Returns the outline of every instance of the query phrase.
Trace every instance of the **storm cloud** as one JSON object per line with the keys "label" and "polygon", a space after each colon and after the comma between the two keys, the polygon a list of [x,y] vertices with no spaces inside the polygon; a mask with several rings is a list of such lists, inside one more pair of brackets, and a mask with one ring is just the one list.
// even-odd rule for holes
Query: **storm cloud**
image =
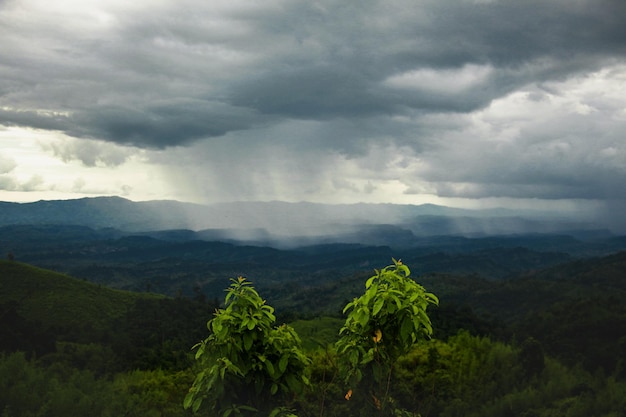
{"label": "storm cloud", "polygon": [[366,1],[353,6],[338,2],[273,1],[260,3],[240,2],[160,2],[135,6],[119,3],[63,2],[63,8],[34,1],[4,1],[1,12],[3,45],[2,68],[1,123],[64,131],[71,136],[101,139],[138,146],[158,148],[188,143],[289,118],[319,120],[401,114],[409,111],[467,112],[487,106],[492,100],[530,82],[543,82],[597,69],[626,52],[626,7],[622,1],[539,1],[519,2],[441,1]]}
{"label": "storm cloud", "polygon": [[70,138],[41,147],[64,161],[79,160],[86,166],[123,165],[133,153],[144,152],[146,163],[159,164],[169,181],[207,199],[264,199],[323,200],[337,193],[349,193],[354,200],[374,198],[386,186],[407,196],[424,194],[453,199],[625,200],[626,173],[626,3],[621,0],[532,0],[520,2],[499,0],[341,1],[191,1],[122,2],[13,0],[0,2],[0,125],[58,132]]}

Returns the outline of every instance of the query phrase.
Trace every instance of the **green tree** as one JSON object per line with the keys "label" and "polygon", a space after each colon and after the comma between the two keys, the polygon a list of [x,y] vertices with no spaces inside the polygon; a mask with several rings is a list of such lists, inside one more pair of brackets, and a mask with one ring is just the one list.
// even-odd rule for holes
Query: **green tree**
{"label": "green tree", "polygon": [[349,389],[345,398],[350,399],[360,385],[369,384],[368,390],[360,390],[359,396],[361,401],[368,400],[382,415],[400,412],[391,404],[390,390],[393,366],[401,355],[407,354],[419,339],[431,337],[432,331],[431,321],[426,312],[427,307],[432,304],[438,305],[438,298],[433,294],[428,292],[411,278],[409,267],[394,259],[394,264],[384,268],[366,281],[365,293],[346,305],[343,311],[348,314],[345,324],[340,331],[340,338],[336,345],[339,355],[343,359],[345,380]]}
{"label": "green tree", "polygon": [[293,396],[309,384],[306,374],[306,369],[310,361],[303,352],[300,340],[293,328],[286,325],[275,327],[274,309],[264,301],[246,278],[232,279],[225,300],[225,308],[217,310],[214,317],[207,324],[210,334],[206,339],[195,346],[200,371],[184,401],[184,407],[197,411],[203,406],[224,417],[253,414],[276,416],[291,414],[286,407],[292,402]]}

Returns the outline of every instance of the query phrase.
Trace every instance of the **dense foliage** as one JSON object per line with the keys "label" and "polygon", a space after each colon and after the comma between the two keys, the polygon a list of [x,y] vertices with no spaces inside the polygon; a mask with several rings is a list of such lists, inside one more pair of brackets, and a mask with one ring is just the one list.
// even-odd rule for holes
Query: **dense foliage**
{"label": "dense foliage", "polygon": [[0,355],[0,412],[3,417],[29,417],[44,416],[51,417],[84,416],[116,417],[120,416],[137,417],[163,416],[174,417],[192,415],[183,409],[181,405],[184,393],[193,378],[190,372],[157,369],[142,371],[138,370],[121,373],[108,377],[96,377],[93,372],[81,369],[61,363],[46,365],[33,359],[27,359],[22,351],[17,353]]}
{"label": "dense foliage", "polygon": [[204,404],[211,414],[225,417],[247,415],[279,415],[281,408],[272,406],[277,402],[286,404],[294,394],[300,393],[309,382],[305,373],[309,360],[301,348],[301,342],[293,328],[284,324],[275,328],[274,309],[265,302],[246,278],[233,279],[225,299],[225,308],[217,310],[215,317],[208,322],[209,336],[196,346],[196,358],[199,362],[199,372],[184,402],[185,408],[192,408],[195,412]]}
{"label": "dense foliage", "polygon": [[[431,340],[422,333],[407,350],[395,354],[388,396],[394,410],[406,416],[532,416],[536,417],[577,416],[619,417],[626,408],[625,341],[626,252],[532,272],[507,280],[491,280],[478,276],[420,275],[420,283],[439,296],[440,306],[427,309],[433,331]],[[182,405],[203,360],[195,362],[191,346],[207,338],[207,319],[216,320],[217,301],[207,301],[201,291],[175,297],[123,292],[11,261],[0,261],[0,350],[0,413],[3,417],[88,415],[99,416],[190,416],[194,413]],[[346,385],[343,375],[345,359],[335,347],[346,318],[336,305],[346,305],[359,294],[370,274],[319,269],[315,276],[335,276],[312,286],[286,282],[280,291],[270,293],[275,310],[248,291],[254,306],[268,313],[260,317],[270,329],[256,346],[238,353],[253,354],[296,346],[309,360],[290,363],[285,372],[308,376],[303,391],[282,388],[276,373],[283,355],[267,353],[275,375],[262,367],[267,403],[259,405],[269,412],[284,404],[300,417],[371,416],[376,403],[369,388],[375,381],[373,371],[364,371],[360,386]],[[393,334],[375,322],[363,332],[363,342],[376,349]],[[244,333],[251,330],[234,308],[225,317],[237,317],[228,331]],[[372,295],[373,303],[354,304],[345,311],[357,321],[359,307],[367,305],[371,314],[377,299]],[[309,303],[324,314],[306,317],[296,309]],[[281,329],[285,343],[277,347],[266,337]],[[226,311],[235,300],[234,294],[218,311]],[[254,403],[239,396],[236,404]],[[349,388],[354,389],[350,400],[345,399]],[[372,279],[365,292],[376,285]],[[386,308],[379,303],[378,314]]]}
{"label": "dense foliage", "polygon": [[336,344],[345,372],[345,379],[350,387],[346,399],[349,399],[365,377],[369,380],[367,390],[375,409],[382,413],[388,409],[395,410],[388,405],[392,399],[389,395],[393,368],[400,357],[409,353],[419,339],[433,335],[431,321],[426,312],[429,304],[438,304],[437,297],[409,278],[410,269],[399,261],[394,260],[394,264],[384,268],[367,280],[365,293],[346,305],[344,312],[349,312],[345,324],[340,331],[340,338]]}

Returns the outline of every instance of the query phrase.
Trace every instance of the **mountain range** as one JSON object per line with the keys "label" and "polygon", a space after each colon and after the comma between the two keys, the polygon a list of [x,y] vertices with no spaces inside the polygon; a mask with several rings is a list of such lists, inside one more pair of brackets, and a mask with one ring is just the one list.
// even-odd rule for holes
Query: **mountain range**
{"label": "mountain range", "polygon": [[[559,233],[585,237],[607,237],[611,234],[600,226],[568,214],[529,210],[491,209],[478,210],[454,208],[429,204],[419,205],[375,204],[333,204],[273,202],[239,202],[204,205],[172,201],[153,201],[135,202],[118,197],[98,197],[70,200],[41,201],[29,203],[0,202],[0,226],[15,225],[63,225],[84,226],[96,229],[110,228],[127,232],[153,232],[167,230],[169,239],[191,239],[233,241],[275,246],[289,247],[323,243],[359,243],[398,246],[412,246],[420,238],[436,236],[463,236],[467,237],[540,233]],[[172,230],[183,230],[176,235]]]}

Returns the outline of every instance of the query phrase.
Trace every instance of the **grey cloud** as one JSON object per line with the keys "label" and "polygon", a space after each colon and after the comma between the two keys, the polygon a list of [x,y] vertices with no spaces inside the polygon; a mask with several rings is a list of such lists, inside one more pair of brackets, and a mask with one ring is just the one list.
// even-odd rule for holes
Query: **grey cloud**
{"label": "grey cloud", "polygon": [[357,192],[361,191],[359,187],[355,184],[342,178],[336,178],[332,180],[332,184],[334,188],[340,191],[343,190],[348,190],[352,191]]}
{"label": "grey cloud", "polygon": [[369,180],[365,186],[363,191],[368,194],[369,194],[373,193],[376,189],[377,187],[370,181]]}
{"label": "grey cloud", "polygon": [[[626,10],[622,0],[581,1],[473,2],[429,0],[425,1],[360,2],[357,6],[329,1],[313,2],[281,2],[253,5],[217,5],[191,1],[111,11],[111,23],[63,21],[63,13],[56,14],[58,25],[42,24],[40,14],[18,24],[11,22],[13,9],[5,7],[2,34],[16,45],[0,55],[2,70],[0,123],[63,131],[72,136],[99,139],[151,148],[181,145],[290,118],[326,121],[339,118],[359,119],[419,112],[468,112],[485,106],[493,100],[528,82],[554,79],[599,67],[604,61],[623,55],[626,36]],[[460,91],[391,88],[385,82],[389,78],[420,69],[457,70],[469,64],[494,68],[485,80]]]}
{"label": "grey cloud", "polygon": [[86,182],[84,178],[80,177],[74,181],[72,188],[72,191],[76,192],[80,192],[86,186]]}
{"label": "grey cloud", "polygon": [[496,183],[482,182],[478,183],[436,183],[433,187],[439,197],[448,197],[477,199],[495,196],[500,197],[507,197],[519,199],[556,200],[574,200],[578,199],[599,200],[604,200],[608,198],[619,199],[626,199],[626,192],[620,192],[620,185],[626,179],[626,175],[619,178],[614,178],[609,183],[598,179],[581,183],[539,182],[533,182],[526,179],[522,182]]}
{"label": "grey cloud", "polygon": [[150,148],[162,148],[171,145],[183,145],[204,138],[221,136],[228,132],[251,128],[259,118],[245,109],[240,109],[217,103],[212,103],[199,100],[184,100],[184,102],[172,100],[172,102],[142,107],[107,106],[78,112],[73,119],[75,123],[66,130],[71,136],[103,139],[119,143]]}
{"label": "grey cloud", "polygon": [[42,143],[40,144],[43,149],[50,152],[55,156],[59,158],[66,163],[75,160],[81,161],[83,165],[90,167],[99,165],[112,167],[120,165],[127,161],[128,158],[137,152],[132,148],[118,146],[102,141],[68,139]]}
{"label": "grey cloud", "polygon": [[16,189],[17,185],[15,180],[12,176],[0,174],[0,190],[4,190],[11,191]]}
{"label": "grey cloud", "polygon": [[80,138],[99,139],[124,144],[150,148],[162,148],[172,145],[183,145],[202,138],[220,136],[230,131],[248,129],[260,120],[251,111],[217,103],[209,103],[199,100],[172,101],[158,105],[132,106],[123,103],[96,107],[78,108],[70,115],[58,114],[42,111],[24,111],[0,110],[0,122],[8,126],[25,126],[38,129],[62,131],[71,136]]}
{"label": "grey cloud", "polygon": [[42,188],[45,182],[42,176],[38,175],[33,175],[30,179],[23,183],[19,186],[19,189],[23,191],[32,191],[37,190]]}
{"label": "grey cloud", "polygon": [[307,119],[326,119],[373,115],[392,110],[399,105],[390,103],[374,91],[367,91],[372,89],[371,81],[362,78],[361,74],[341,68],[323,65],[317,68],[312,62],[313,67],[282,71],[269,71],[263,76],[247,80],[234,87],[231,100],[234,104],[257,109],[262,113],[279,114],[288,117]]}
{"label": "grey cloud", "polygon": [[45,182],[42,176],[38,175],[34,175],[26,181],[21,182],[12,176],[8,175],[0,175],[0,190],[13,191],[30,191],[41,190],[45,188]]}
{"label": "grey cloud", "polygon": [[[548,80],[596,67],[603,61],[623,53],[626,34],[623,2],[607,1],[600,5],[594,2],[578,2],[575,6],[568,2],[495,2],[486,4],[440,1],[369,3],[357,10],[347,7],[337,7],[326,13],[312,13],[313,6],[294,3],[283,13],[259,24],[264,32],[280,31],[283,36],[293,36],[304,52],[287,54],[293,61],[270,62],[260,67],[260,75],[235,86],[234,103],[257,107],[261,112],[276,113],[291,117],[319,118],[398,113],[405,107],[427,111],[470,111],[486,105],[493,99],[531,81]],[[419,90],[392,90],[381,84],[388,77],[419,69],[458,69],[468,64],[489,65],[495,69],[485,82],[467,91],[453,91],[448,94]]]}
{"label": "grey cloud", "polygon": [[0,155],[0,174],[6,174],[11,172],[17,165],[16,161],[13,158],[5,156],[1,154]]}
{"label": "grey cloud", "polygon": [[16,162],[13,158],[0,154],[0,190],[12,190],[16,188],[16,183],[14,178],[10,174],[17,166]]}
{"label": "grey cloud", "polygon": [[0,124],[7,126],[23,126],[37,129],[48,130],[63,130],[68,124],[68,117],[65,115],[51,112],[11,109],[13,108],[0,108]]}
{"label": "grey cloud", "polygon": [[429,150],[423,158],[428,162],[422,165],[414,178],[405,178],[410,193],[423,191],[424,182],[440,197],[484,198],[492,196],[522,198],[553,199],[626,199],[626,189],[621,184],[626,184],[626,148],[619,137],[626,127],[606,119],[572,114],[567,116],[550,114],[552,126],[544,125],[541,120],[532,120],[532,126],[522,126],[520,136],[513,140],[493,140],[480,136],[472,137],[471,128],[464,129],[465,138],[452,138],[444,136],[440,149]]}
{"label": "grey cloud", "polygon": [[[444,42],[452,48],[441,55],[441,64],[459,64],[463,62],[490,62],[499,67],[507,67],[524,65],[542,57],[557,58],[564,61],[561,69],[565,74],[574,60],[583,56],[615,55],[623,51],[626,32],[624,25],[626,6],[619,0],[585,1],[573,2],[560,0],[547,2],[539,0],[521,2],[499,1],[477,5],[466,2],[431,2],[434,18],[430,20],[427,29],[431,40],[439,38],[441,42],[433,42],[440,47]],[[446,48],[433,48],[444,52]]]}

